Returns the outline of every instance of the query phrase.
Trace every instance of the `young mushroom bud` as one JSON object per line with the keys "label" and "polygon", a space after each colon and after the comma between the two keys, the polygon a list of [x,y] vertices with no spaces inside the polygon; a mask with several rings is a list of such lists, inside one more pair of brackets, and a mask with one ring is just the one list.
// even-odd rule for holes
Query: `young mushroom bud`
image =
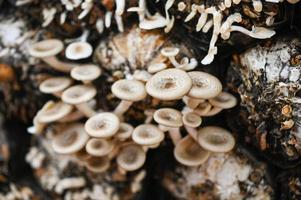
{"label": "young mushroom bud", "polygon": [[178,67],[180,65],[176,59],[175,56],[176,58],[176,56],[179,52],[180,51],[179,48],[167,47],[161,49],[161,54],[164,56],[168,57],[169,61],[175,66],[173,67]]}
{"label": "young mushroom bud", "polygon": [[93,51],[92,47],[89,43],[85,42],[74,42],[70,44],[69,44],[66,49],[66,57],[71,60],[78,60],[82,59],[87,58],[91,55]]}
{"label": "young mushroom bud", "polygon": [[233,149],[235,145],[235,140],[231,133],[224,129],[219,127],[213,126],[208,126],[206,127],[200,128],[198,132],[198,141],[201,146],[205,149],[211,152],[220,152],[222,153],[227,152]]}
{"label": "young mushroom bud", "polygon": [[104,113],[97,114],[87,120],[85,124],[85,129],[90,136],[100,138],[107,138],[111,137],[116,134],[119,129],[120,123],[119,119],[115,114],[108,112],[102,112]]}
{"label": "young mushroom bud", "polygon": [[200,126],[202,122],[202,118],[197,114],[193,112],[186,112],[188,113],[184,113],[183,118],[183,122],[186,130],[192,138],[196,140],[197,142],[197,137],[198,133],[196,129],[194,129]]}
{"label": "young mushroom bud", "polygon": [[85,167],[90,171],[96,173],[102,173],[109,169],[110,165],[110,159],[107,157],[96,157],[92,156],[88,158],[85,163]]}
{"label": "young mushroom bud", "polygon": [[155,98],[162,100],[174,100],[181,99],[190,89],[192,85],[192,82],[188,74],[184,71],[179,69],[173,69],[175,68],[171,69],[167,69],[159,72],[152,76],[148,82],[146,84],[146,90],[148,94]]}
{"label": "young mushroom bud", "polygon": [[70,105],[62,102],[58,102],[56,103],[52,101],[50,101],[45,104],[46,105],[48,106],[43,106],[43,110],[42,108],[38,113],[37,118],[38,122],[43,123],[49,123],[57,121],[63,118],[72,112],[73,106]]}
{"label": "young mushroom bud", "polygon": [[134,144],[129,144],[125,146],[124,146],[119,153],[116,160],[119,167],[126,171],[134,171],[142,167],[145,162],[146,158],[146,154],[142,148],[142,147],[139,146]]}
{"label": "young mushroom bud", "polygon": [[118,132],[113,136],[116,138],[121,141],[124,141],[131,137],[132,134],[134,129],[133,126],[127,123],[122,122],[121,124],[120,122],[120,126]]}
{"label": "young mushroom bud", "polygon": [[59,61],[56,57],[56,55],[60,53],[63,49],[64,47],[63,42],[57,39],[50,39],[48,40],[41,41],[30,46],[29,50],[29,54],[33,57],[42,59],[42,60],[50,66],[58,71],[65,72],[70,72],[73,66],[72,64],[67,63]]}
{"label": "young mushroom bud", "polygon": [[88,117],[94,116],[95,112],[87,103],[89,101],[96,95],[96,90],[93,86],[89,85],[75,85],[65,90],[62,94],[62,100],[67,103],[70,104],[75,105],[77,108],[79,110]]}
{"label": "young mushroom bud", "polygon": [[118,116],[122,116],[124,112],[126,112],[132,104],[134,102],[143,100],[146,96],[145,86],[142,82],[135,80],[128,80],[125,79],[117,81],[112,85],[111,89],[113,94],[118,97],[121,101],[119,105],[115,108],[114,113]]}
{"label": "young mushroom bud", "polygon": [[149,124],[143,124],[138,126],[134,129],[134,130],[132,134],[132,138],[134,142],[138,144],[143,146],[150,147],[157,146],[157,144],[160,144],[164,139],[164,134],[160,129],[153,125]]}
{"label": "young mushroom bud", "polygon": [[154,114],[154,119],[159,125],[160,129],[164,131],[168,131],[171,138],[174,144],[176,145],[182,137],[179,129],[183,124],[182,119],[182,114],[178,111],[174,109],[170,108],[161,108],[163,109],[158,109]]}
{"label": "young mushroom bud", "polygon": [[90,138],[86,144],[85,148],[87,153],[93,156],[99,156],[97,157],[106,156],[113,150],[114,146],[114,143],[111,141],[105,139],[95,138]]}
{"label": "young mushroom bud", "polygon": [[48,94],[52,94],[58,97],[61,97],[62,92],[72,84],[72,80],[70,78],[64,77],[52,77],[43,81],[39,86],[39,90],[44,93]]}
{"label": "young mushroom bud", "polygon": [[188,135],[184,137],[184,138],[180,140],[174,149],[174,155],[177,161],[184,165],[189,166],[198,166],[202,164],[209,158],[210,154],[211,153],[207,151],[200,146],[193,138]]}
{"label": "young mushroom bud", "polygon": [[222,92],[217,96],[211,99],[209,99],[209,103],[214,106],[225,109],[229,109],[235,107],[237,103],[237,99],[232,95],[231,94],[226,92]]}
{"label": "young mushroom bud", "polygon": [[90,83],[94,80],[98,78],[101,74],[101,70],[98,66],[91,64],[85,64],[87,65],[82,65],[75,67],[71,70],[71,77],[76,80],[81,81],[85,84],[89,84]]}
{"label": "young mushroom bud", "polygon": [[85,145],[89,137],[84,129],[83,125],[79,124],[74,124],[70,126],[69,126],[64,130],[53,138],[52,142],[52,146],[54,151],[60,154],[69,154],[74,153],[81,150]]}

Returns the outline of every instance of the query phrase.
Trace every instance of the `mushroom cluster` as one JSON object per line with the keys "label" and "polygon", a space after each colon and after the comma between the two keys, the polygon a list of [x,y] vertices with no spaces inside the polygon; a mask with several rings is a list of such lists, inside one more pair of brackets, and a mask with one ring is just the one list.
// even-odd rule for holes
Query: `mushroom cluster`
{"label": "mushroom cluster", "polygon": [[[174,153],[177,160],[184,165],[191,166],[199,165],[207,160],[211,152],[228,152],[234,147],[235,141],[233,137],[228,131],[214,126],[199,128],[202,122],[202,117],[212,116],[226,109],[234,107],[237,102],[235,97],[226,92],[222,92],[222,84],[216,77],[208,73],[199,71],[191,71],[197,67],[198,62],[193,58],[184,57],[179,59],[180,48],[167,46],[160,49],[160,56],[164,58],[164,62],[153,63],[144,67],[148,70],[137,70],[132,74],[123,79],[115,80],[111,86],[111,91],[114,97],[120,99],[120,103],[111,111],[96,107],[97,88],[92,81],[100,77],[102,70],[94,64],[84,64],[78,65],[58,61],[55,57],[63,48],[62,42],[55,39],[41,41],[31,46],[30,51],[32,56],[40,58],[54,68],[65,73],[70,73],[70,76],[49,77],[41,83],[39,87],[41,92],[52,95],[57,99],[49,101],[39,110],[34,119],[34,126],[28,129],[33,133],[42,133],[45,128],[51,127],[55,130],[51,140],[53,150],[60,154],[71,154],[78,158],[86,167],[90,171],[97,173],[105,172],[110,166],[111,161],[116,161],[120,173],[124,174],[129,171],[134,171],[142,167],[146,159],[146,154],[149,149],[158,147],[165,137],[166,131],[175,145]],[[134,119],[125,121],[124,115],[135,102],[143,101],[147,98],[152,98],[158,101],[169,101],[184,102],[185,106],[181,110],[171,107],[164,107],[148,112],[144,123],[133,126]],[[89,44],[81,45],[77,43],[69,45],[66,49],[66,56],[70,59],[81,59],[87,47],[88,57],[92,52]],[[182,128],[189,134],[182,139]]]}

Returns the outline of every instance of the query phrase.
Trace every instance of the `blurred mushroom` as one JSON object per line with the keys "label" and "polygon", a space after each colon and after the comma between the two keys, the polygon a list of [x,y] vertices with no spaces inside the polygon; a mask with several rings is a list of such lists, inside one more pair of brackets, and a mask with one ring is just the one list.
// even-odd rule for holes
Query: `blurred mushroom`
{"label": "blurred mushroom", "polygon": [[95,115],[87,120],[85,124],[85,129],[90,136],[94,137],[103,138],[107,138],[111,137],[116,134],[119,129],[120,123],[119,118],[113,113],[108,112],[104,112]]}
{"label": "blurred mushroom", "polygon": [[78,60],[82,59],[87,58],[91,55],[93,51],[92,47],[89,43],[81,41],[79,42],[74,42],[68,45],[65,52],[66,52],[66,57],[69,59],[74,60]]}
{"label": "blurred mushroom", "polygon": [[201,116],[204,116],[205,115],[211,110],[212,106],[208,101],[206,101],[204,102],[199,104],[194,110],[194,112]]}
{"label": "blurred mushroom", "polygon": [[97,138],[92,138],[90,139],[89,139],[85,146],[86,150],[87,153],[93,156],[99,156],[99,157],[108,155],[113,149],[114,147],[114,143],[111,141],[103,139]]}
{"label": "blurred mushroom", "polygon": [[146,83],[146,90],[148,94],[155,98],[162,100],[176,100],[182,98],[190,89],[192,85],[192,82],[188,74],[184,71],[179,69],[173,69],[175,68],[171,69],[167,69],[159,72],[153,75],[150,80]]}
{"label": "blurred mushroom", "polygon": [[95,173],[102,173],[106,171],[110,166],[110,161],[108,157],[97,157],[91,156],[86,160],[85,165],[88,170]]}
{"label": "blurred mushroom", "polygon": [[202,148],[193,138],[188,135],[181,139],[174,149],[174,155],[177,161],[184,165],[189,166],[198,166],[202,164],[209,158],[210,154],[210,152]]}
{"label": "blurred mushroom", "polygon": [[49,101],[44,105],[48,105],[47,106],[43,106],[43,109],[42,109],[38,112],[37,119],[40,123],[49,123],[57,121],[63,118],[69,114],[72,110],[73,108],[74,107],[70,105],[62,102],[57,102]]}
{"label": "blurred mushroom", "polygon": [[198,141],[201,146],[205,149],[211,152],[227,152],[233,149],[235,145],[235,140],[231,133],[224,129],[219,127],[213,126],[208,126],[206,127],[200,128],[198,132]]}
{"label": "blurred mushroom", "polygon": [[167,68],[167,65],[164,63],[153,63],[155,64],[151,64],[150,67],[149,65],[147,69],[149,73],[154,74],[152,73],[156,73],[163,70]]}
{"label": "blurred mushroom", "polygon": [[157,146],[157,144],[160,144],[164,139],[164,133],[158,128],[154,125],[148,124],[143,124],[138,126],[134,129],[134,130],[132,134],[132,138],[134,142],[138,144],[143,146],[150,147]]}
{"label": "blurred mushroom", "polygon": [[67,88],[72,84],[72,80],[70,78],[66,77],[52,77],[43,81],[39,86],[39,90],[44,93],[48,94],[52,94],[58,97],[60,97],[63,91]]}
{"label": "blurred mushroom", "polygon": [[179,48],[171,47],[165,47],[161,49],[161,54],[164,56],[168,57],[169,61],[175,66],[173,67],[178,67],[180,65],[175,58],[176,56],[179,52],[180,51]]}
{"label": "blurred mushroom", "polygon": [[87,65],[82,65],[74,67],[71,71],[71,77],[76,80],[81,81],[85,84],[89,84],[90,83],[94,80],[98,78],[101,74],[101,70],[98,66],[91,64],[85,64]]}
{"label": "blurred mushroom", "polygon": [[186,130],[192,138],[196,140],[197,142],[197,137],[198,133],[196,129],[194,129],[200,126],[202,122],[202,118],[197,114],[193,112],[186,112],[188,113],[184,113],[182,118],[183,120],[184,125]]}
{"label": "blurred mushroom", "polygon": [[237,102],[237,100],[234,96],[229,93],[225,92],[221,92],[219,95],[211,99],[209,99],[209,103],[214,106],[225,109],[229,109],[236,106]]}
{"label": "blurred mushroom", "polygon": [[122,122],[121,124],[120,122],[120,126],[119,129],[115,135],[114,137],[122,141],[124,141],[131,137],[132,133],[134,129],[133,126],[127,123]]}
{"label": "blurred mushroom", "polygon": [[62,100],[67,103],[70,104],[74,105],[84,114],[88,117],[94,116],[95,112],[87,103],[89,101],[96,95],[96,90],[93,86],[89,85],[75,85],[65,90],[62,95]]}
{"label": "blurred mushroom", "polygon": [[133,73],[133,78],[138,81],[145,82],[146,82],[151,78],[151,74],[148,72],[144,70],[135,70],[134,75]]}

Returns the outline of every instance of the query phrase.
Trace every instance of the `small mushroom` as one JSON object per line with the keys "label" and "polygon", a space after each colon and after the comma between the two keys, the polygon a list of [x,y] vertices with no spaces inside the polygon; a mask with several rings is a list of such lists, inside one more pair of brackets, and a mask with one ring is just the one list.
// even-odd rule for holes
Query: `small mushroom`
{"label": "small mushroom", "polygon": [[208,126],[206,127],[200,128],[198,132],[198,141],[201,146],[205,149],[211,152],[227,152],[233,149],[235,145],[235,140],[231,133],[224,129],[219,127],[213,126]]}
{"label": "small mushroom", "polygon": [[117,157],[117,163],[123,170],[130,171],[134,171],[142,167],[145,162],[146,158],[146,155],[142,148],[142,147],[139,146],[134,144],[128,144],[121,149]]}
{"label": "small mushroom", "polygon": [[200,126],[202,122],[202,118],[197,114],[194,112],[187,112],[185,113],[184,113],[182,118],[183,120],[184,125],[186,130],[193,139],[197,140],[197,137],[198,133],[196,129],[194,129]]}
{"label": "small mushroom", "polygon": [[180,140],[174,149],[174,155],[177,161],[184,165],[189,166],[198,166],[202,164],[209,158],[210,154],[207,150],[203,149],[193,138],[188,135],[186,136]]}
{"label": "small mushroom", "polygon": [[57,121],[63,118],[72,112],[73,106],[67,104],[62,102],[58,102],[56,103],[52,101],[50,101],[45,104],[48,106],[43,106],[43,109],[40,110],[37,116],[37,120],[41,123],[49,123]]}
{"label": "small mushroom", "polygon": [[229,109],[235,107],[237,103],[237,99],[232,95],[229,93],[225,92],[221,92],[219,95],[211,99],[209,99],[209,103],[213,105],[214,106],[225,109]]}
{"label": "small mushroom", "polygon": [[150,74],[156,73],[163,70],[167,68],[167,65],[164,63],[154,63],[150,65],[150,67],[149,65],[147,69],[149,73],[152,73]]}
{"label": "small mushroom", "polygon": [[146,82],[151,78],[151,74],[144,70],[135,70],[134,75],[133,73],[133,78],[138,81],[145,82]]}
{"label": "small mushroom", "polygon": [[173,67],[178,67],[180,65],[176,59],[177,58],[175,58],[178,53],[179,55],[179,50],[180,52],[179,48],[170,47],[166,47],[161,49],[161,54],[164,56],[168,57],[169,61],[175,66]]}
{"label": "small mushroom", "polygon": [[48,94],[52,94],[58,97],[60,97],[63,91],[67,88],[72,84],[72,80],[70,78],[64,77],[52,77],[43,81],[39,86],[39,90],[44,93]]}
{"label": "small mushroom", "polygon": [[132,134],[132,138],[134,142],[140,145],[148,147],[156,146],[156,145],[161,143],[164,139],[164,133],[158,128],[154,125],[150,124],[144,124],[137,126],[134,130]]}
{"label": "small mushroom", "polygon": [[85,124],[85,129],[90,136],[94,137],[103,138],[107,138],[111,137],[116,134],[119,129],[120,123],[119,118],[113,113],[108,112],[104,112],[95,115],[87,120]]}
{"label": "small mushroom", "polygon": [[133,126],[127,123],[122,122],[121,124],[120,122],[120,126],[118,131],[115,135],[114,137],[122,141],[124,141],[131,137],[132,134],[134,129]]}
{"label": "small mushroom", "polygon": [[89,85],[75,85],[65,90],[62,94],[62,100],[67,103],[70,104],[74,105],[84,114],[88,117],[94,116],[95,112],[87,103],[89,101],[96,95],[96,90],[93,86]]}
{"label": "small mushroom", "polygon": [[90,171],[96,173],[102,173],[109,169],[110,165],[110,159],[107,157],[96,157],[92,156],[88,158],[85,163],[85,167]]}
{"label": "small mushroom", "polygon": [[206,101],[201,103],[197,106],[198,107],[194,109],[194,112],[199,115],[202,116],[206,115],[210,110],[211,110],[212,106],[208,101]]}
{"label": "small mushroom", "polygon": [[164,17],[159,13],[155,13],[154,15],[147,17],[149,18],[144,18],[139,24],[139,28],[147,30],[151,30],[153,29],[165,27],[167,24],[167,23]]}
{"label": "small mushroom", "polygon": [[154,74],[146,84],[146,90],[148,94],[155,98],[162,100],[174,100],[182,98],[190,89],[192,85],[192,82],[188,74],[184,71],[179,69],[173,69],[175,68],[171,69],[167,69]]}
{"label": "small mushroom", "polygon": [[61,154],[69,154],[74,153],[82,149],[85,145],[89,137],[84,129],[84,126],[80,124],[74,124],[70,126],[69,126],[59,134],[54,137],[52,141],[52,146],[54,151]]}
{"label": "small mushroom", "polygon": [[76,80],[81,81],[85,84],[91,83],[94,80],[98,78],[101,74],[101,70],[98,66],[91,64],[85,64],[87,65],[83,65],[75,67],[71,70],[71,77]]}
{"label": "small mushroom", "polygon": [[154,120],[158,123],[161,130],[164,131],[168,131],[171,138],[174,144],[177,144],[180,139],[182,138],[181,135],[179,128],[183,125],[182,118],[182,114],[178,111],[174,109],[170,108],[161,108],[163,109],[158,109],[154,114]]}
{"label": "small mushroom", "polygon": [[117,107],[115,108],[114,113],[119,116],[122,116],[124,112],[126,112],[132,104],[134,102],[139,101],[145,98],[146,97],[146,93],[144,84],[142,82],[135,80],[129,80],[123,79],[117,81],[112,85],[111,89],[113,94],[118,97],[121,101]]}
{"label": "small mushroom", "polygon": [[62,72],[70,72],[73,66],[71,64],[59,61],[56,57],[56,55],[60,53],[63,50],[64,46],[61,40],[55,39],[49,39],[47,40],[41,41],[30,46],[29,50],[29,54],[34,57],[36,58],[40,58],[41,59],[50,66],[55,69]]}
{"label": "small mushroom", "polygon": [[91,55],[93,51],[92,47],[89,43],[81,41],[79,42],[74,42],[68,45],[65,52],[66,52],[66,57],[69,59],[74,60],[78,60],[82,59],[87,58]]}
{"label": "small mushroom", "polygon": [[214,106],[212,107],[211,108],[207,113],[206,113],[201,116],[208,117],[213,116],[219,113],[224,109],[219,107]]}
{"label": "small mushroom", "polygon": [[93,138],[89,139],[85,146],[86,150],[87,153],[93,156],[99,156],[99,157],[108,155],[113,149],[114,147],[114,143],[108,140],[97,138]]}

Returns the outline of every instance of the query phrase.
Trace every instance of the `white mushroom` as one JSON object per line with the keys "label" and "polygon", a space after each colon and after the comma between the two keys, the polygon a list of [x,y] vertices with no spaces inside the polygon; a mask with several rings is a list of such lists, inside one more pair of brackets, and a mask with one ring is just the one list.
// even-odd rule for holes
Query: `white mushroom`
{"label": "white mushroom", "polygon": [[139,146],[134,144],[128,144],[122,148],[117,157],[117,163],[123,170],[128,171],[134,171],[142,167],[145,162],[146,158],[145,152],[143,151],[142,147]]}
{"label": "white mushroom", "polygon": [[81,42],[74,42],[68,45],[66,49],[66,57],[69,59],[74,60],[78,60],[82,59],[87,58],[92,55],[93,50],[91,45],[87,42],[79,41]]}
{"label": "white mushroom", "polygon": [[94,80],[98,78],[101,74],[101,70],[98,66],[91,64],[85,64],[87,65],[82,65],[75,67],[71,70],[71,77],[76,80],[81,81],[86,84],[90,83]]}
{"label": "white mushroom", "polygon": [[50,77],[52,78],[48,78],[42,82],[39,86],[39,90],[44,93],[48,94],[52,94],[58,97],[60,97],[63,91],[67,88],[72,84],[72,80],[70,78],[66,77]]}

